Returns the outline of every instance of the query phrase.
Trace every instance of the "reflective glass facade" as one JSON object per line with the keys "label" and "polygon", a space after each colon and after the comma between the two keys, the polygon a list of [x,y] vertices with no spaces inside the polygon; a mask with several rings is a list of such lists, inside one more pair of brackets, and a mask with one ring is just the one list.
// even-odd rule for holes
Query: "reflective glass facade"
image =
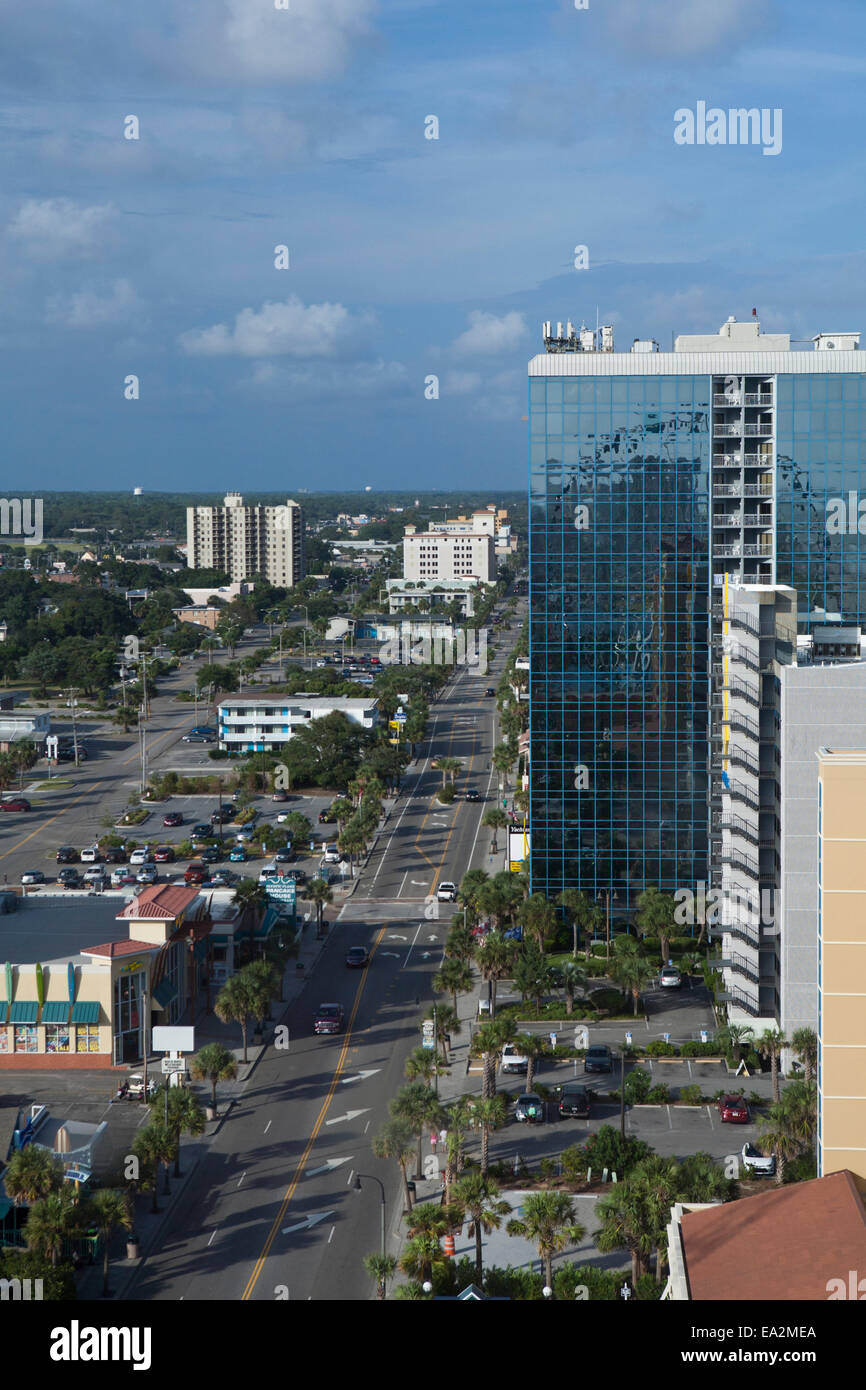
{"label": "reflective glass facade", "polygon": [[710,376],[538,377],[530,379],[531,809],[533,890],[554,895],[564,887],[617,891],[611,914],[629,909],[641,889],[654,884],[668,891],[705,877],[707,848],[709,518]]}
{"label": "reflective glass facade", "polygon": [[[777,417],[777,580],[797,588],[801,631],[827,614],[866,624],[866,555],[862,554],[863,540],[856,513],[861,498],[866,504],[866,376],[860,373],[815,373],[777,376],[776,383]],[[866,533],[866,514],[861,527]]]}

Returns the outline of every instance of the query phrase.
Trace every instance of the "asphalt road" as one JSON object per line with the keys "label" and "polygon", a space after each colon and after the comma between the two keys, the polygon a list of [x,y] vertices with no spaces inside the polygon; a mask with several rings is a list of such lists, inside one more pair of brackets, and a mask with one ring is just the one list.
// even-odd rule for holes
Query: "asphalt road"
{"label": "asphalt road", "polygon": [[[398,1250],[402,1196],[398,1165],[375,1160],[370,1142],[388,1116],[388,1103],[403,1082],[404,1058],[420,1042],[420,1018],[432,998],[431,977],[439,965],[451,906],[443,904],[440,918],[433,890],[443,877],[458,881],[486,844],[479,825],[490,800],[441,807],[434,797],[442,776],[430,766],[437,756],[461,757],[465,766],[458,785],[473,785],[486,798],[493,786],[490,756],[495,739],[494,704],[482,691],[497,682],[502,657],[482,676],[461,668],[432,710],[430,739],[405,779],[402,796],[352,898],[346,903],[311,979],[289,1014],[290,1046],[285,1050],[268,1047],[241,1099],[210,1146],[172,1228],[145,1263],[131,1297],[143,1299],[300,1299],[367,1300],[376,1292],[361,1263],[364,1255],[380,1249],[382,1206],[379,1186],[367,1181],[359,1194],[352,1184],[358,1171],[384,1183],[387,1249]],[[313,1015],[318,1003],[333,1000],[345,1006],[346,1032],[333,1038],[312,1035]],[[344,962],[347,946],[363,942],[373,951],[371,963],[363,972],[349,971]]]}

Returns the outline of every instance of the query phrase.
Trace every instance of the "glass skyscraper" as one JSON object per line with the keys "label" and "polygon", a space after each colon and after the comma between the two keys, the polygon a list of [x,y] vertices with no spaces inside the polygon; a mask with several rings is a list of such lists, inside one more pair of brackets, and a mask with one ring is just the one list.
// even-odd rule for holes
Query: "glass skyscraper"
{"label": "glass skyscraper", "polygon": [[530,659],[531,869],[533,889],[553,896],[564,887],[578,887],[591,896],[615,892],[611,913],[630,911],[645,886],[671,891],[707,880],[714,812],[720,790],[713,761],[713,692],[721,641],[721,590],[725,582],[796,587],[803,626],[830,620],[859,622],[866,613],[866,574],[856,513],[860,494],[861,398],[866,387],[866,353],[859,353],[857,335],[820,335],[809,351],[791,351],[788,335],[761,335],[759,324],[729,321],[717,335],[678,339],[673,352],[661,353],[654,342],[636,342],[630,353],[614,353],[611,330],[572,332],[545,325],[545,351],[530,362]]}

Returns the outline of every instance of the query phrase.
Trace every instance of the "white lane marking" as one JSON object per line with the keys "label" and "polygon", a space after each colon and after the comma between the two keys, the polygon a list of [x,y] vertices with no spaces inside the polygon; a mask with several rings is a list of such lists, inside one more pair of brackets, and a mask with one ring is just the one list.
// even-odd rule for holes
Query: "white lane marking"
{"label": "white lane marking", "polygon": [[217,1233],[217,1228],[215,1228],[211,1235],[211,1236],[208,1242],[208,1247],[211,1245]]}
{"label": "white lane marking", "polygon": [[328,1239],[328,1244],[330,1244],[334,1234],[336,1227],[332,1226]]}
{"label": "white lane marking", "polygon": [[408,963],[417,940],[422,928],[423,922],[419,922],[416,932],[408,951],[406,959],[400,969],[404,969]]}
{"label": "white lane marking", "polygon": [[265,1135],[272,1124],[272,1120],[269,1120],[266,1125],[264,1131]]}
{"label": "white lane marking", "polygon": [[364,1134],[366,1134],[369,1128],[371,1122],[369,1121],[365,1124]]}
{"label": "white lane marking", "polygon": [[402,894],[403,889],[405,885],[408,874],[408,869],[405,873],[399,889],[397,895],[398,899]]}
{"label": "white lane marking", "polygon": [[246,1174],[246,1170],[243,1171],[237,1185],[239,1189],[244,1179]]}
{"label": "white lane marking", "polygon": [[407,937],[404,935],[391,932],[388,936],[388,940],[395,940],[406,941]]}
{"label": "white lane marking", "polygon": [[361,1081],[377,1073],[382,1069],[369,1069],[363,1070],[356,1075],[341,1078],[341,1084],[348,1084],[357,1081]]}
{"label": "white lane marking", "polygon": [[282,1234],[288,1234],[297,1231],[310,1229],[321,1221],[334,1213],[331,1210],[320,1213],[314,1213],[307,1216],[300,1222],[290,1227],[282,1229]]}
{"label": "white lane marking", "polygon": [[[384,849],[377,869],[369,885],[368,895],[369,897],[383,866],[389,854],[393,839],[399,829],[403,818],[412,803],[418,783],[425,771],[430,758],[429,752],[422,766],[416,774],[413,788],[411,793],[407,791],[404,807],[392,831],[387,844]],[[430,745],[435,737],[439,714],[434,716],[430,739]]]}
{"label": "white lane marking", "polygon": [[347,1186],[351,1185],[352,1179],[354,1175],[354,1168],[349,1173],[347,1181]]}

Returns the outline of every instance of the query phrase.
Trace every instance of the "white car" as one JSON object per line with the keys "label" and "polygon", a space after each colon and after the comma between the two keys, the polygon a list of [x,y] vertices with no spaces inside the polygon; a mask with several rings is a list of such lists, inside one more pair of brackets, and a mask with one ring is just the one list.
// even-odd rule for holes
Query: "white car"
{"label": "white car", "polygon": [[323,863],[336,864],[341,862],[342,857],[336,845],[329,844],[325,848],[323,856]]}
{"label": "white car", "polygon": [[247,826],[242,828],[236,833],[235,838],[238,843],[245,843],[251,841],[255,833],[253,827]]}
{"label": "white car", "polygon": [[38,870],[26,871],[21,875],[21,885],[30,885],[41,884],[45,882],[45,876],[43,872]]}
{"label": "white car", "polygon": [[506,1043],[503,1047],[501,1057],[501,1069],[503,1073],[528,1072],[528,1058],[522,1054],[514,1043]]}
{"label": "white car", "polygon": [[131,865],[141,865],[153,862],[151,849],[144,847],[138,848],[132,851],[129,861]]}
{"label": "white car", "polygon": [[84,872],[83,877],[84,881],[91,884],[104,886],[109,881],[107,875],[101,867],[96,866]]}
{"label": "white car", "polygon": [[456,901],[457,891],[457,887],[453,882],[447,881],[441,881],[437,888],[437,901]]}
{"label": "white car", "polygon": [[774,1177],[776,1170],[776,1161],[774,1155],[766,1156],[752,1144],[747,1142],[742,1148],[742,1161],[747,1174],[756,1177]]}
{"label": "white car", "polygon": [[81,862],[90,863],[98,863],[101,859],[101,854],[98,845],[95,844],[83,849],[80,854]]}
{"label": "white car", "polygon": [[669,966],[664,968],[660,971],[659,980],[659,984],[661,988],[672,988],[677,989],[681,987],[682,983],[682,977],[679,970],[675,967]]}
{"label": "white car", "polygon": [[126,866],[121,866],[113,870],[110,877],[111,886],[116,888],[128,885],[135,882],[135,877]]}
{"label": "white car", "polygon": [[[142,1074],[132,1074],[128,1080],[128,1095],[132,1098],[142,1098],[144,1094],[144,1079]],[[147,1087],[147,1093],[148,1097],[154,1096],[158,1088],[158,1083],[150,1076],[148,1076]]]}
{"label": "white car", "polygon": [[325,668],[328,663],[323,660],[317,660],[315,664],[316,668]]}

